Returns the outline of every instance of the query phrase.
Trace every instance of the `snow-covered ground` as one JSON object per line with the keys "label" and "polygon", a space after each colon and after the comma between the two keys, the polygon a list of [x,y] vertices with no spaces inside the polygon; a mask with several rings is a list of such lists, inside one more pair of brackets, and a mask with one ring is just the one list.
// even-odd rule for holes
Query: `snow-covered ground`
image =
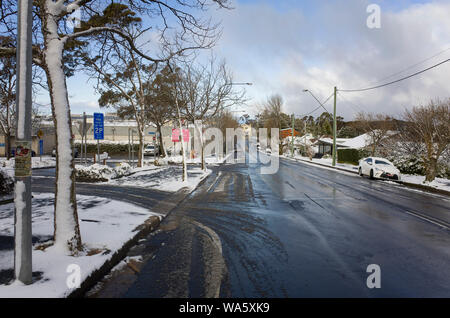
{"label": "snow-covered ground", "polygon": [[[81,271],[81,282],[96,269],[103,265],[117,250],[135,234],[133,230],[151,216],[162,217],[145,209],[128,203],[97,197],[77,195],[78,210],[82,240],[85,250],[80,256],[75,257],[61,254],[60,250],[49,247],[42,251],[33,249],[33,272],[39,272],[40,279],[36,281],[31,285],[25,286],[17,282],[10,285],[1,285],[5,275],[11,275],[14,257],[12,239],[14,231],[14,204],[0,206],[0,242],[1,246],[0,253],[0,297],[64,297],[74,291],[68,287],[66,281],[73,272],[67,272],[71,264],[78,265]],[[33,203],[33,237],[35,242],[34,247],[51,238],[53,233],[54,194],[34,194]]]}
{"label": "snow-covered ground", "polygon": [[177,165],[178,166],[152,166],[140,168],[136,168],[132,170],[133,174],[116,179],[111,179],[105,183],[121,186],[128,186],[144,188],[150,188],[164,191],[175,192],[185,187],[192,190],[205,178],[212,172],[209,170],[204,171],[199,167],[194,167],[188,166],[188,180],[185,182],[182,181],[182,167]]}
{"label": "snow-covered ground", "polygon": [[[42,156],[42,158],[38,157],[32,157],[32,168],[38,168],[55,167],[56,165],[56,158],[49,156]],[[15,158],[10,158],[12,159],[8,160],[4,157],[0,157],[0,167],[10,170],[10,169],[14,170],[15,162]]]}
{"label": "snow-covered ground", "polygon": [[[401,180],[408,183],[418,184],[431,187],[442,190],[449,191],[450,193],[450,180],[442,178],[436,178],[433,182],[429,183],[425,183],[425,176],[412,175],[402,174]],[[347,164],[337,163],[335,166],[349,171],[358,172],[358,166]],[[326,165],[332,167],[332,159],[317,159],[313,158],[312,162]],[[295,159],[310,161],[308,157],[296,156]],[[293,159],[289,156],[282,156],[287,159]]]}

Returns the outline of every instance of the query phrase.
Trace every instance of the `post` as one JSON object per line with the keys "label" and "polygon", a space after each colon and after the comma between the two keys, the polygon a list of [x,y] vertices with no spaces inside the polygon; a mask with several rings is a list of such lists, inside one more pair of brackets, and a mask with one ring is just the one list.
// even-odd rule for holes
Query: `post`
{"label": "post", "polygon": [[96,163],[97,161],[100,162],[100,152],[99,143],[99,139],[97,139],[97,158]]}
{"label": "post", "polygon": [[135,165],[134,164],[134,131],[132,128],[131,133],[131,150],[132,164],[133,169]]}
{"label": "post", "polygon": [[337,87],[334,87],[334,103],[333,122],[333,141],[332,160],[332,165],[335,166],[336,164],[336,137],[337,131],[336,112],[337,94]]}
{"label": "post", "polygon": [[295,135],[294,130],[295,132],[295,114],[292,114],[292,132],[291,149],[291,156],[294,157],[294,139]]}
{"label": "post", "polygon": [[[82,138],[81,143],[81,154],[80,161],[82,165],[83,163],[83,148],[85,144],[85,137],[87,129],[86,128],[86,114],[87,113],[83,112],[83,121],[81,135]],[[84,153],[85,155],[86,158],[86,153]]]}
{"label": "post", "polygon": [[130,129],[128,126],[128,162],[131,166],[131,146],[130,133]]}
{"label": "post", "polygon": [[16,132],[15,187],[15,232],[14,261],[15,275],[15,279],[25,284],[32,284],[32,248],[31,207],[32,199],[31,195],[32,191],[31,186],[31,155],[32,131],[31,127],[32,101],[32,92],[31,88],[32,78],[32,36],[31,32],[32,20],[32,1],[24,0],[19,0],[18,5],[18,30],[17,67],[16,71],[17,77],[17,85],[16,108],[17,119]]}

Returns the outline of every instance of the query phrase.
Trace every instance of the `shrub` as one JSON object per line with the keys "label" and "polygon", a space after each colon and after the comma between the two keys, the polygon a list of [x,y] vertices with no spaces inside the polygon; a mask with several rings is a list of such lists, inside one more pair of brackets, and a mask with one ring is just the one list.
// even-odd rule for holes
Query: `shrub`
{"label": "shrub", "polygon": [[[426,171],[424,162],[422,158],[410,156],[390,156],[388,159],[399,169],[401,173],[405,174],[418,175],[425,175]],[[438,170],[437,177],[442,178],[450,178],[450,167],[444,162],[440,162],[438,165]]]}
{"label": "shrub", "polygon": [[14,182],[13,178],[6,173],[7,172],[2,169],[0,169],[0,195],[4,195],[12,193],[14,189]]}
{"label": "shrub", "polygon": [[[115,154],[128,153],[128,146],[127,144],[123,144],[103,143],[102,145],[101,141],[99,147],[100,149],[100,153],[106,152],[109,154]],[[87,153],[92,155],[92,156],[97,153],[97,145],[95,144],[87,144]],[[81,149],[81,144],[79,143],[75,143],[75,147],[79,150]],[[139,146],[135,144],[134,146],[134,150],[137,151]],[[84,148],[83,151],[84,153]]]}
{"label": "shrub", "polygon": [[339,163],[347,163],[357,165],[359,164],[359,160],[363,158],[368,156],[369,154],[366,150],[358,149],[345,148],[343,149],[337,149],[337,158]]}
{"label": "shrub", "polygon": [[106,182],[112,179],[116,179],[130,174],[132,169],[130,165],[126,163],[123,163],[118,166],[114,168],[98,164],[95,164],[87,167],[79,165],[76,166],[76,180],[79,182],[88,182],[92,183],[99,182]]}

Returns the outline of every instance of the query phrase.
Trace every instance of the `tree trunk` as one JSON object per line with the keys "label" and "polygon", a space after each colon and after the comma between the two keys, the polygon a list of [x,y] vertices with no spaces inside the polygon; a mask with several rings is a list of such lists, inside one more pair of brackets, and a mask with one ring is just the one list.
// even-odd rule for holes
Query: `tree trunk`
{"label": "tree trunk", "polygon": [[437,174],[437,159],[435,158],[429,158],[426,168],[426,176],[425,181],[430,182],[432,182],[435,178]]}
{"label": "tree trunk", "polygon": [[160,155],[161,153],[163,157],[167,157],[166,151],[163,143],[163,139],[161,125],[157,125],[157,129],[159,136],[159,141]]}
{"label": "tree trunk", "polygon": [[75,172],[73,154],[72,128],[66,81],[62,63],[63,43],[56,35],[50,36],[49,34],[46,43],[45,61],[46,65],[45,69],[47,77],[56,136],[56,175],[54,229],[54,245],[71,254],[75,254],[82,249],[82,245],[77,212],[75,185]]}
{"label": "tree trunk", "polygon": [[194,126],[197,131],[198,131],[200,139],[201,151],[201,169],[204,170],[205,170],[206,167],[205,166],[204,148],[203,131],[202,127],[199,127],[195,120],[194,122]]}
{"label": "tree trunk", "polygon": [[139,137],[139,141],[138,158],[138,167],[143,167],[144,148],[144,135],[142,130],[138,129]]}
{"label": "tree trunk", "polygon": [[8,131],[5,136],[5,144],[6,156],[7,160],[9,160],[11,156],[11,135],[9,131]]}

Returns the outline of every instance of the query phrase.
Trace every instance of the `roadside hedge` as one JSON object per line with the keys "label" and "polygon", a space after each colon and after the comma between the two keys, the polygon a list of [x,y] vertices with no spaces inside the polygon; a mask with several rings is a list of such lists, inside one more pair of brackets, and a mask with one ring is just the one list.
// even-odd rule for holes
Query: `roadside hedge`
{"label": "roadside hedge", "polygon": [[[104,144],[100,143],[100,153],[106,152],[109,154],[119,154],[128,153],[128,145],[126,144],[118,144],[106,143]],[[97,153],[97,144],[87,144],[87,151],[88,155],[92,153],[92,156]],[[81,143],[75,143],[75,147],[80,151],[81,147]],[[137,153],[138,149],[138,145],[134,144],[134,149]],[[84,148],[83,151],[84,153]]]}
{"label": "roadside hedge", "polygon": [[369,156],[369,155],[368,151],[364,150],[354,149],[349,148],[345,148],[343,149],[337,149],[337,155],[338,163],[345,163],[357,165],[359,164],[359,160],[365,157]]}

